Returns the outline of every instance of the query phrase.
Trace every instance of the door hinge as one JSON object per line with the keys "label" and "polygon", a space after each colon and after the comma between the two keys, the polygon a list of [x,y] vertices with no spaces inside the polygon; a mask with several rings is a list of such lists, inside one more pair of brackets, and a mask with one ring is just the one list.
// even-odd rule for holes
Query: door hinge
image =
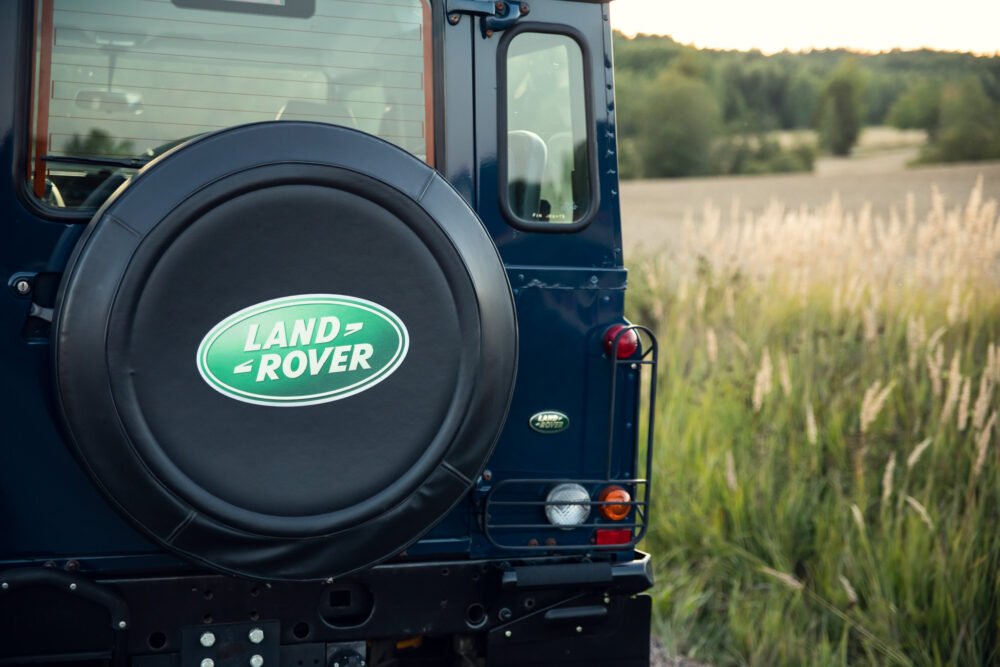
{"label": "door hinge", "polygon": [[520,0],[446,0],[446,11],[449,23],[453,25],[457,25],[463,14],[480,17],[480,27],[484,38],[491,38],[495,32],[504,30],[513,26],[517,20],[528,14],[530,10],[528,3]]}

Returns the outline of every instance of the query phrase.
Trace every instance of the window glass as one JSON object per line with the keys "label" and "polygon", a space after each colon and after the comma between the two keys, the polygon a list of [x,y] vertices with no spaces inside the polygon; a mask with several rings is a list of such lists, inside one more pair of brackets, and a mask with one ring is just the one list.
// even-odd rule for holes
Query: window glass
{"label": "window glass", "polygon": [[568,35],[524,32],[510,40],[507,52],[506,126],[507,204],[515,217],[525,222],[567,224],[579,221],[588,211],[592,195],[591,190],[584,83],[583,55],[579,44]]}
{"label": "window glass", "polygon": [[30,178],[32,192],[52,206],[70,208],[95,208],[143,163],[189,137],[239,124],[278,119],[309,120],[347,126],[379,136],[432,163],[429,10],[425,0],[384,0],[376,3],[351,0],[216,1],[211,0],[37,0]]}

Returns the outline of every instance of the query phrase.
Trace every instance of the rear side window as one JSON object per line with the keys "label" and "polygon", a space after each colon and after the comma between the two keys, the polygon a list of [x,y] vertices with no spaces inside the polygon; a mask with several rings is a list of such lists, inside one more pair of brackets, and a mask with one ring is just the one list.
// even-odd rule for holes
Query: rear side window
{"label": "rear side window", "polygon": [[52,206],[67,209],[95,208],[146,161],[190,137],[246,122],[288,119],[323,122],[355,128],[381,137],[433,164],[431,60],[429,7],[426,0],[364,2],[353,0],[37,0],[34,48],[34,83],[28,180],[35,196]]}
{"label": "rear side window", "polygon": [[500,138],[505,159],[505,173],[501,188],[508,214],[513,220],[530,226],[569,225],[583,221],[592,207],[593,190],[583,51],[579,43],[567,34],[523,31],[516,34],[508,43],[505,56],[505,135]]}

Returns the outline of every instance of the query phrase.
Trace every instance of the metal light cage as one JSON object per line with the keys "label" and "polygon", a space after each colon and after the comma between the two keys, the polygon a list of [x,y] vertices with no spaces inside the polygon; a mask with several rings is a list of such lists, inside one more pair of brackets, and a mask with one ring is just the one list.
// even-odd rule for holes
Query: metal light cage
{"label": "metal light cage", "polygon": [[[651,330],[642,325],[630,325],[617,332],[612,342],[608,365],[611,375],[606,469],[604,478],[573,479],[569,478],[511,478],[498,481],[488,492],[482,505],[481,521],[484,533],[491,544],[501,549],[552,552],[622,551],[633,548],[645,535],[649,520],[652,463],[653,459],[658,353],[658,342]],[[637,430],[635,437],[635,453],[632,468],[636,476],[617,479],[613,473],[616,422],[620,376],[623,367],[635,372],[636,376],[628,379],[636,383],[641,416],[642,374],[647,371],[649,377],[646,409],[645,456],[641,457],[640,437]],[[546,505],[588,505],[591,512],[603,505],[631,505],[630,517],[622,521],[593,521],[590,516],[584,523],[570,527],[554,525],[546,521],[501,523],[494,520],[492,510],[502,507],[536,507],[543,518]],[[551,488],[568,482],[582,485],[593,497],[598,489],[611,485],[620,485],[633,497],[630,502],[591,500],[587,503],[567,503],[563,501],[499,499],[511,491],[527,490],[531,487]],[[558,544],[569,535],[579,536],[581,531],[593,532],[598,529],[630,530],[633,536],[627,543],[599,545],[593,540],[586,544]],[[514,544],[498,535],[506,531],[534,531],[546,539],[535,544]],[[639,351],[629,358],[619,359],[616,353],[620,340],[631,332],[639,337]],[[640,457],[644,459],[644,477],[639,474]]]}

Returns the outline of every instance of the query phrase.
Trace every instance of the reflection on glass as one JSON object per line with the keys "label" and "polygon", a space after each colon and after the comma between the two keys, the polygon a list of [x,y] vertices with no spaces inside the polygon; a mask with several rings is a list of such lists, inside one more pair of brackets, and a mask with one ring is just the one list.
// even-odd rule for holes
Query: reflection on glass
{"label": "reflection on glass", "polygon": [[379,136],[429,160],[427,55],[425,30],[426,0],[395,0],[391,4],[339,0],[316,0],[314,13],[308,18],[180,7],[168,0],[123,3],[119,0],[58,0],[37,3],[31,169],[32,190],[47,203],[73,208],[93,207],[113,175],[119,180],[179,140],[239,124],[278,119],[306,120],[348,126]]}
{"label": "reflection on glass", "polygon": [[511,212],[522,221],[540,223],[574,223],[586,214],[591,200],[590,169],[587,147],[587,129],[585,107],[583,60],[580,45],[567,35],[524,32],[513,38],[507,50],[507,197]]}

